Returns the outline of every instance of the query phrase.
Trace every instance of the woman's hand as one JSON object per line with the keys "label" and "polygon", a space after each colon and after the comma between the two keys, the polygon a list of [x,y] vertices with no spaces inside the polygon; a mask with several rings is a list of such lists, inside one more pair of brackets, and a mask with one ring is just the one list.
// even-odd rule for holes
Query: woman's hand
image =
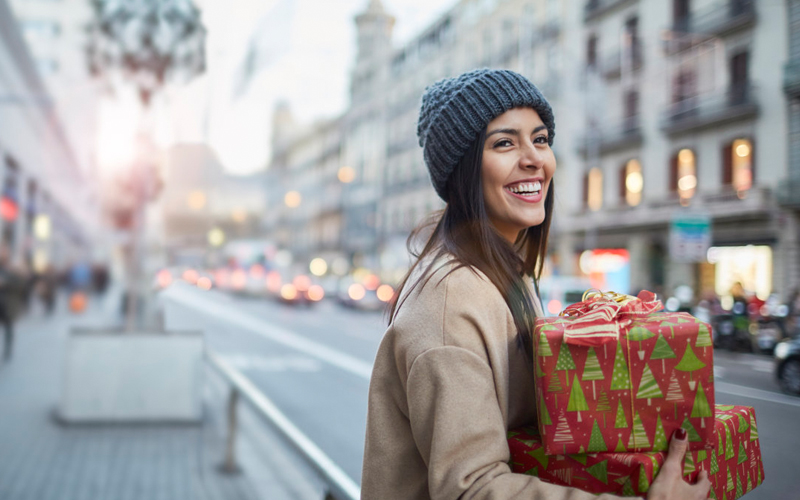
{"label": "woman's hand", "polygon": [[700,500],[707,499],[711,485],[707,471],[701,469],[696,483],[692,486],[684,481],[682,475],[682,467],[688,445],[686,429],[679,428],[673,435],[665,462],[650,488],[647,496],[647,500]]}

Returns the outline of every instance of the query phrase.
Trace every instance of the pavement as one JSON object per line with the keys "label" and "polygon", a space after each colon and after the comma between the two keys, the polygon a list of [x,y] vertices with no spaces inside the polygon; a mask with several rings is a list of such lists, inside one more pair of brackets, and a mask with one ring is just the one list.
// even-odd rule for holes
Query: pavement
{"label": "pavement", "polygon": [[265,423],[240,403],[240,432],[237,442],[237,459],[242,473],[228,474],[219,471],[225,451],[225,409],[228,392],[226,384],[208,368],[204,376],[204,418],[200,424],[95,424],[67,425],[56,419],[56,409],[60,397],[64,352],[68,330],[73,326],[101,326],[113,323],[113,308],[96,299],[82,315],[70,314],[62,300],[54,315],[47,317],[35,308],[17,323],[13,356],[9,363],[0,362],[0,499],[5,500],[268,500],[322,499],[322,487],[302,462]]}

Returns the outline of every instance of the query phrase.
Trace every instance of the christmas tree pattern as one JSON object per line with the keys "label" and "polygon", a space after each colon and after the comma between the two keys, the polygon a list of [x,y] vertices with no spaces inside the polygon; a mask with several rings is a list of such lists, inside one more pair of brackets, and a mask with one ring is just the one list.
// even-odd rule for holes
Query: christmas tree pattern
{"label": "christmas tree pattern", "polygon": [[657,418],[656,430],[655,432],[653,446],[653,451],[659,451],[668,449],[668,441],[667,443],[665,432],[660,413]]}
{"label": "christmas tree pattern", "polygon": [[652,353],[651,354],[651,359],[658,360],[660,359],[662,362],[662,372],[665,373],[665,359],[672,359],[677,357],[669,344],[663,336],[659,336],[657,340]]}
{"label": "christmas tree pattern", "polygon": [[694,353],[689,340],[687,340],[687,346],[681,361],[675,367],[675,369],[680,371],[689,372],[690,376],[690,380],[692,380],[692,372],[703,368],[707,365],[701,361]]}
{"label": "christmas tree pattern", "polygon": [[749,427],[747,420],[743,415],[739,414],[738,416],[739,424],[738,433],[742,433],[746,432]]}
{"label": "christmas tree pattern", "polygon": [[572,481],[573,469],[569,468],[564,468],[560,469],[552,470],[551,474],[567,485],[571,485]]}
{"label": "christmas tree pattern", "polygon": [[538,471],[537,467],[534,467],[524,472],[524,474],[538,477]]}
{"label": "christmas tree pattern", "polygon": [[726,424],[725,429],[726,438],[725,459],[728,460],[734,457],[733,442],[730,429]]}
{"label": "christmas tree pattern", "polygon": [[728,492],[733,491],[734,487],[733,476],[732,478],[730,466],[729,468],[728,466],[727,474],[727,478],[726,491]]}
{"label": "christmas tree pattern", "polygon": [[761,468],[759,468],[758,473],[757,481],[756,482],[756,486],[761,485],[763,481],[762,472],[761,473]]}
{"label": "christmas tree pattern", "polygon": [[545,470],[547,469],[549,462],[549,457],[545,454],[543,446],[538,448],[525,452],[530,456],[538,461]]}
{"label": "christmas tree pattern", "polygon": [[633,488],[633,487],[629,477],[626,482],[623,484],[622,493],[623,496],[636,496],[636,493]]}
{"label": "christmas tree pattern", "polygon": [[656,454],[651,453],[649,456],[651,460],[653,473],[653,480],[656,477],[660,469],[660,465],[656,457]]}
{"label": "christmas tree pattern", "polygon": [[683,475],[688,475],[697,470],[695,464],[692,452],[686,452],[684,460],[684,466]]}
{"label": "christmas tree pattern", "polygon": [[556,329],[550,325],[546,325],[540,329],[539,341],[538,346],[537,355],[540,357],[549,357],[553,355],[549,342],[545,333],[545,331],[554,330]]}
{"label": "christmas tree pattern", "polygon": [[576,366],[571,355],[568,344],[564,343],[561,346],[556,364],[556,370],[561,370],[566,371],[576,369]]}
{"label": "christmas tree pattern", "polygon": [[747,477],[747,484],[745,493],[746,493],[752,490],[752,484],[750,474],[748,474]]}
{"label": "christmas tree pattern", "polygon": [[698,347],[711,347],[713,344],[710,333],[709,329],[705,323],[700,323],[699,328],[698,335],[695,346]]}
{"label": "christmas tree pattern", "polygon": [[559,376],[555,375],[550,378],[547,390],[549,392],[557,393],[561,393],[563,389],[560,383]]}
{"label": "christmas tree pattern", "polygon": [[639,475],[638,488],[640,494],[645,493],[649,490],[650,485],[650,481],[648,477],[647,472],[643,464],[639,467]]}
{"label": "christmas tree pattern", "polygon": [[573,438],[563,410],[562,410],[553,440],[554,443],[564,443],[564,452],[566,455],[566,444],[573,443]]}
{"label": "christmas tree pattern", "polygon": [[603,372],[594,348],[590,348],[588,351],[586,362],[585,362],[582,380],[592,380],[592,395],[593,399],[596,399],[596,380],[603,380],[604,378]]}
{"label": "christmas tree pattern", "polygon": [[734,405],[727,405],[717,404],[716,403],[715,408],[718,413],[721,412],[729,411],[734,409]]}
{"label": "christmas tree pattern", "polygon": [[579,423],[582,421],[580,412],[589,410],[589,408],[578,378],[577,373],[574,378],[567,408],[567,411],[578,411],[577,419]]}
{"label": "christmas tree pattern", "polygon": [[736,483],[736,487],[735,498],[740,498],[743,494],[741,480],[741,476],[737,474]]}
{"label": "christmas tree pattern", "polygon": [[632,432],[629,440],[628,447],[630,449],[637,449],[648,448],[650,445],[649,440],[639,413],[636,411],[634,418],[634,423]]}
{"label": "christmas tree pattern", "polygon": [[628,423],[625,414],[621,399],[618,402],[618,407],[616,415],[615,423],[614,428],[619,429],[624,428],[628,428]]}
{"label": "christmas tree pattern", "polygon": [[714,489],[713,485],[712,488],[710,490],[710,497],[708,498],[715,500],[719,500],[714,490]]}
{"label": "christmas tree pattern", "polygon": [[540,358],[534,358],[535,374],[536,378],[540,378],[545,376],[545,373],[541,366],[541,364],[545,361],[538,359]]}
{"label": "christmas tree pattern", "polygon": [[539,396],[539,419],[543,425],[552,425],[552,421],[543,396]]}
{"label": "christmas tree pattern", "polygon": [[593,424],[591,435],[588,447],[588,452],[594,452],[607,451],[607,448],[597,421],[595,420]]}
{"label": "christmas tree pattern", "polygon": [[603,428],[606,428],[606,414],[612,410],[606,391],[602,390],[596,406],[596,412],[602,413],[603,423]]}
{"label": "christmas tree pattern", "polygon": [[570,454],[569,457],[574,460],[583,465],[586,465],[588,456],[582,452],[581,453],[575,454]]}
{"label": "christmas tree pattern", "polygon": [[719,471],[719,467],[717,459],[717,454],[712,452],[713,453],[710,453],[711,458],[710,463],[710,473],[711,475],[715,474]]}
{"label": "christmas tree pattern", "polygon": [[586,472],[599,481],[605,484],[608,484],[608,480],[607,465],[608,460],[605,460],[587,468]]}
{"label": "christmas tree pattern", "polygon": [[689,442],[698,442],[702,441],[699,435],[696,430],[687,417],[684,420],[681,427],[687,431],[688,438]]}
{"label": "christmas tree pattern", "polygon": [[724,455],[724,439],[722,434],[718,432],[717,435],[718,449],[717,451],[720,456]]}
{"label": "christmas tree pattern", "polygon": [[694,403],[691,414],[691,417],[696,418],[701,418],[701,428],[705,428],[705,418],[713,416],[711,409],[704,391],[703,389],[702,382],[698,382],[698,388],[695,397]]}
{"label": "christmas tree pattern", "polygon": [[674,411],[674,418],[676,421],[678,417],[677,413],[677,409],[678,403],[684,400],[683,394],[681,391],[678,381],[673,371],[671,375],[670,382],[669,384],[665,401],[673,403]]}
{"label": "christmas tree pattern", "polygon": [[750,435],[750,441],[753,441],[758,439],[758,433],[756,423],[754,419],[751,424]]}
{"label": "christmas tree pattern", "polygon": [[616,447],[614,451],[617,453],[623,453],[627,452],[627,450],[624,445],[622,440],[621,435],[620,435],[617,446]]}
{"label": "christmas tree pattern", "polygon": [[747,455],[744,447],[744,443],[740,441],[739,451],[738,449],[737,465],[745,463],[747,460]]}
{"label": "christmas tree pattern", "polygon": [[625,390],[631,388],[630,378],[628,369],[622,349],[621,343],[616,343],[617,349],[616,349],[614,365],[612,375],[611,390]]}
{"label": "christmas tree pattern", "polygon": [[629,343],[632,341],[639,341],[639,349],[638,351],[640,360],[644,358],[644,354],[645,352],[642,347],[642,342],[655,336],[651,331],[643,327],[639,326],[635,326],[628,332],[627,336]]}
{"label": "christmas tree pattern", "polygon": [[636,396],[637,399],[642,399],[647,398],[649,407],[652,398],[662,398],[663,394],[660,389],[656,381],[652,371],[648,365],[645,365]]}
{"label": "christmas tree pattern", "polygon": [[750,446],[750,451],[751,449],[750,467],[751,469],[755,469],[757,465],[756,452],[755,447]]}

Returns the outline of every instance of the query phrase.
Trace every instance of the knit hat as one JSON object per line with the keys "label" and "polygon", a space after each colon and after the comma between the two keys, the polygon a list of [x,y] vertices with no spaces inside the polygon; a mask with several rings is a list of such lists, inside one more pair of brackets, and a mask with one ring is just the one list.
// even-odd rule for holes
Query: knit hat
{"label": "knit hat", "polygon": [[476,69],[456,77],[443,79],[427,87],[423,95],[417,130],[419,141],[432,183],[438,195],[446,202],[446,185],[448,179],[479,133],[492,120],[506,111],[516,107],[531,107],[537,112],[548,130],[548,142],[552,146],[555,124],[551,106],[533,83],[518,73],[508,70]]}

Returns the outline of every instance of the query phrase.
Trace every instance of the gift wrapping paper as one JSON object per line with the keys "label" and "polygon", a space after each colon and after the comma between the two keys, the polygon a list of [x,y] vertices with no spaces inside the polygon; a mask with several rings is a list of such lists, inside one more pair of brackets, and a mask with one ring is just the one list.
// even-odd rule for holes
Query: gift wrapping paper
{"label": "gift wrapping paper", "polygon": [[539,429],[547,455],[608,451],[624,452],[667,450],[667,438],[679,427],[684,427],[689,435],[690,449],[694,450],[711,447],[714,424],[713,348],[710,327],[689,314],[656,312],[619,321],[616,340],[603,339],[598,345],[580,345],[565,342],[565,330],[571,329],[574,317],[536,318],[534,334],[534,366]]}
{"label": "gift wrapping paper", "polygon": [[[574,487],[596,494],[610,493],[622,496],[644,497],[666,458],[666,452],[640,452],[622,453],[610,452],[561,455],[547,455],[535,427],[526,427],[509,431],[510,464],[513,472],[533,475],[548,483]],[[720,500],[731,500],[739,498],[763,482],[764,474],[754,410],[752,407],[716,405],[712,449],[704,449],[686,452],[683,468],[684,478],[688,483],[694,483],[700,470],[707,470],[712,484],[709,498]]]}

